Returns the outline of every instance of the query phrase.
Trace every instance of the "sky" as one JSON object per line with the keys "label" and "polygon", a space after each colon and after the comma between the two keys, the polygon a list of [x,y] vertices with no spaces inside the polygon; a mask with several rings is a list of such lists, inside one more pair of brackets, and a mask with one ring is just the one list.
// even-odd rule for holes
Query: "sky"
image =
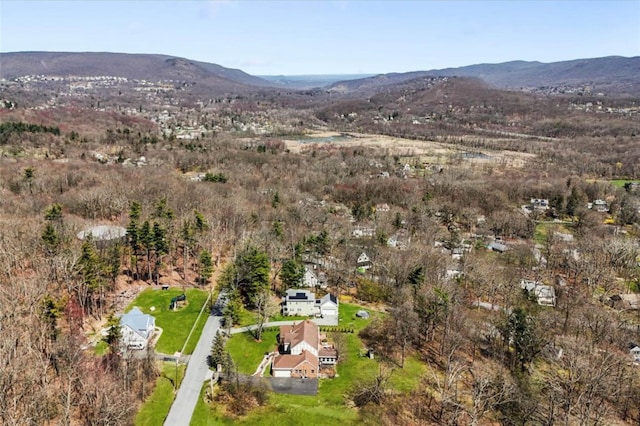
{"label": "sky", "polygon": [[0,0],[0,51],[94,51],[165,54],[237,68],[254,75],[298,75],[379,73],[437,69],[483,63],[495,63],[517,60],[548,62],[615,55],[640,57],[640,0],[606,1],[555,1],[549,0],[527,1],[431,1],[425,0],[403,1],[306,1],[230,0],[207,1],[97,1],[28,1]]}

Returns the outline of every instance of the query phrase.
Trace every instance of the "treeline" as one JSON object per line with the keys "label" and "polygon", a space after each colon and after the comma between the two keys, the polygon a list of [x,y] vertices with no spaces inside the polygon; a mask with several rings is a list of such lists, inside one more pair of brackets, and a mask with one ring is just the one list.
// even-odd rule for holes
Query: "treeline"
{"label": "treeline", "polygon": [[9,122],[5,123],[0,123],[0,143],[7,143],[11,134],[34,133],[50,133],[57,136],[61,134],[59,127],[55,126],[47,126],[30,123],[18,122]]}

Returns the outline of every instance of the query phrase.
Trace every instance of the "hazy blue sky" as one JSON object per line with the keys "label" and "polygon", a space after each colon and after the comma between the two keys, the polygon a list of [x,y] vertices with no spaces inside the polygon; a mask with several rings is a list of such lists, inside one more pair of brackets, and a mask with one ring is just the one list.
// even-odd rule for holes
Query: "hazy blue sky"
{"label": "hazy blue sky", "polygon": [[306,74],[399,72],[459,66],[485,62],[492,63],[520,59],[546,62],[613,55],[640,56],[640,0],[612,1],[418,1],[230,1],[16,1],[0,0],[0,51],[101,51],[139,53],[163,53],[242,69],[252,74]]}

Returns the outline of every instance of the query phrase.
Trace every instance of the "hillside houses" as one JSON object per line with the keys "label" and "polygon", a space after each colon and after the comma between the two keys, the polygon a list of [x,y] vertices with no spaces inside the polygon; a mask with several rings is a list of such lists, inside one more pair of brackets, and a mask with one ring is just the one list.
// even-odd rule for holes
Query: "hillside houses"
{"label": "hillside houses", "polygon": [[539,305],[546,306],[550,306],[555,307],[556,303],[556,297],[555,290],[553,286],[548,286],[536,281],[522,279],[520,283],[520,287],[524,290],[528,292],[530,296],[534,297]]}
{"label": "hillside houses", "polygon": [[362,252],[359,256],[356,263],[356,268],[359,272],[363,272],[371,268],[372,267],[372,263],[368,255],[364,252]]}
{"label": "hillside houses", "polygon": [[304,274],[302,280],[302,287],[318,287],[323,289],[327,288],[327,278],[326,273],[319,271],[314,270],[314,268],[309,265],[305,265],[304,270]]}

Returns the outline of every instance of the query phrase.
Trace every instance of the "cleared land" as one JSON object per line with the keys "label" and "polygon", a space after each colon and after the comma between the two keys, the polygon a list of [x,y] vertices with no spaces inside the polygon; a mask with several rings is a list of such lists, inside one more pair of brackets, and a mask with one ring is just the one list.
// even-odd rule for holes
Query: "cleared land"
{"label": "cleared land", "polygon": [[156,386],[153,392],[141,407],[135,419],[135,426],[142,426],[161,425],[166,417],[168,413],[175,396],[174,391],[176,386],[178,386],[184,375],[186,365],[177,365],[172,362],[166,362],[162,364],[161,374],[156,381]]}
{"label": "cleared land", "polygon": [[[471,149],[444,142],[418,140],[371,134],[349,133],[350,137],[344,137],[341,133],[331,132],[310,132],[305,137],[294,140],[285,140],[286,148],[293,152],[302,152],[314,145],[314,139],[318,146],[329,145],[348,148],[363,147],[388,150],[391,155],[418,158],[421,163],[444,164],[460,160],[463,154]],[[500,151],[490,150],[474,150],[472,152],[484,154],[484,156],[472,156],[464,159],[470,164],[477,163],[496,163],[506,165],[510,167],[523,167],[527,161],[537,158],[535,154],[504,150]],[[473,138],[477,140],[479,136],[459,137],[459,139],[468,139]]]}
{"label": "cleared land", "polygon": [[[175,311],[168,309],[172,298],[183,293],[183,289],[173,288],[166,290],[158,290],[150,288],[142,292],[126,309],[127,312],[135,306],[139,307],[144,313],[153,315],[156,320],[156,326],[163,330],[155,348],[158,353],[172,354],[181,350],[193,325],[196,321],[203,305],[207,298],[208,292],[197,289],[187,289],[185,293],[187,297],[186,303],[182,302],[179,308]],[[207,317],[206,312],[199,320],[196,328],[191,336],[185,351],[186,355],[192,352],[200,336]]]}

